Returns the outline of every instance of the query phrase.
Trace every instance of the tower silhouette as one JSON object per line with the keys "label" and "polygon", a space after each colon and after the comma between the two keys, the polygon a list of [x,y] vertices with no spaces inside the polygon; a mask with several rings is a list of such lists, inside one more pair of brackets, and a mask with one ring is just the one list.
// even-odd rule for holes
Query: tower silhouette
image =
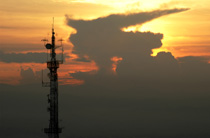
{"label": "tower silhouette", "polygon": [[[51,82],[43,82],[43,79],[42,82],[42,86],[45,87],[50,87],[50,94],[48,94],[48,101],[49,105],[48,110],[50,113],[49,127],[44,129],[44,131],[48,136],[50,138],[59,138],[59,133],[63,132],[61,131],[63,130],[59,127],[58,110],[58,80],[57,69],[59,68],[59,64],[61,64],[63,63],[63,59],[59,61],[59,60],[56,59],[56,51],[54,50],[60,46],[56,47],[55,44],[55,39],[54,24],[54,20],[53,18],[52,35],[51,40],[51,44],[49,43],[46,44],[45,47],[50,50],[50,57],[51,57],[50,61],[47,61],[47,67],[50,71],[49,75],[50,81]],[[63,52],[63,50],[61,51]],[[63,55],[63,53],[61,54]]]}

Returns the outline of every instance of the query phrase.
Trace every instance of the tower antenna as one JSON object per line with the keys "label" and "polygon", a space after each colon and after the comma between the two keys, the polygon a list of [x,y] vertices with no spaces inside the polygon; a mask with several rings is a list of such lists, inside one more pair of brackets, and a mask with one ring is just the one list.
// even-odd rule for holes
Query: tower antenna
{"label": "tower antenna", "polygon": [[54,33],[54,18],[53,16],[53,20],[52,29]]}
{"label": "tower antenna", "polygon": [[42,82],[42,86],[46,87],[50,87],[50,94],[48,95],[48,99],[49,107],[47,108],[50,113],[49,127],[44,129],[44,131],[47,135],[48,133],[48,138],[59,138],[59,133],[63,132],[61,131],[63,130],[59,127],[58,110],[58,80],[57,69],[60,67],[58,66],[64,62],[62,62],[56,59],[56,51],[55,40],[54,23],[54,18],[53,16],[52,32],[51,43],[47,43],[45,46],[47,50],[48,48],[50,51],[50,57],[51,57],[50,61],[47,61],[47,67],[50,71],[49,75],[50,81],[51,82],[45,83],[47,82]]}

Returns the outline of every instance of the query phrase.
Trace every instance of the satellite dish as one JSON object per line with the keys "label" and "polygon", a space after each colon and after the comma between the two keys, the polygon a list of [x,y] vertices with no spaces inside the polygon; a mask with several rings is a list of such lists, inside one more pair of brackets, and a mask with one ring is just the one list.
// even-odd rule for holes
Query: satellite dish
{"label": "satellite dish", "polygon": [[48,43],[45,45],[46,49],[51,49],[52,47],[52,45]]}

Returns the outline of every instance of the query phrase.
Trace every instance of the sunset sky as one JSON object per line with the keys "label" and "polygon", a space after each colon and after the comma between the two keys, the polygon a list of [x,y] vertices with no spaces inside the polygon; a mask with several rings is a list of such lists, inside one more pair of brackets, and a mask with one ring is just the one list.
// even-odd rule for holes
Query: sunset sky
{"label": "sunset sky", "polygon": [[[174,56],[178,57],[188,55],[209,55],[205,48],[208,46],[209,40],[209,8],[208,9],[209,1],[205,0],[195,1],[197,0],[184,0],[186,1],[178,0],[132,0],[128,1],[124,0],[105,1],[95,0],[44,0],[46,1],[36,0],[29,1],[21,0],[10,0],[6,1],[2,1],[0,6],[1,8],[1,22],[0,26],[1,32],[0,36],[1,50],[8,52],[15,51],[15,52],[43,50],[42,44],[39,40],[45,37],[49,37],[52,21],[52,17],[55,17],[55,26],[58,37],[65,39],[67,44],[65,45],[71,45],[67,42],[72,29],[65,24],[65,15],[71,16],[78,19],[93,19],[99,17],[108,15],[112,13],[130,13],[142,11],[146,11],[159,10],[173,8],[190,8],[189,11],[159,18],[145,24],[138,29],[141,31],[146,31],[159,32],[164,34],[163,47],[172,51]],[[194,49],[196,49],[196,54]]]}
{"label": "sunset sky", "polygon": [[[210,2],[206,0],[197,1],[195,0],[184,0],[186,1],[178,0],[132,0],[128,1],[124,0],[117,0],[113,1],[109,0],[105,1],[95,0],[34,0],[30,1],[22,0],[9,0],[5,1],[2,1],[0,5],[0,17],[1,21],[0,28],[0,42],[1,52],[7,53],[16,52],[14,53],[42,52],[46,52],[41,41],[44,38],[50,39],[51,31],[52,17],[55,17],[55,30],[57,39],[64,39],[65,50],[67,54],[69,54],[73,46],[69,40],[69,35],[76,32],[76,30],[66,24],[66,16],[76,19],[93,19],[111,14],[126,13],[126,14],[133,13],[174,8],[189,8],[189,10],[187,11],[171,15],[161,17],[153,20],[142,25],[130,26],[126,26],[125,31],[136,31],[145,32],[150,31],[156,33],[161,33],[165,36],[162,41],[163,44],[161,48],[154,49],[152,55],[155,56],[160,51],[165,51],[172,52],[173,56],[177,57],[190,56],[209,56],[210,54],[209,50],[210,32],[209,14],[210,10],[208,6]],[[5,70],[0,70],[2,77],[1,83],[10,83],[17,84],[19,75],[17,69],[20,74],[20,66],[27,66],[25,63],[17,65],[12,65],[13,63],[6,64],[2,62],[2,65],[9,67],[9,70],[5,73]],[[16,74],[15,75],[16,80],[6,80],[3,74]],[[11,69],[11,66],[17,67]]]}
{"label": "sunset sky", "polygon": [[[75,33],[75,30],[66,25],[66,16],[72,17],[76,19],[93,19],[115,13],[134,13],[144,11],[160,10],[172,8],[191,8],[188,11],[163,17],[154,20],[139,26],[127,28],[128,31],[149,31],[164,34],[164,38],[162,41],[163,45],[161,49],[154,50],[153,56],[159,51],[170,51],[175,57],[192,56],[209,56],[209,30],[210,26],[209,21],[209,11],[208,6],[209,2],[205,0],[200,1],[192,0],[183,1],[181,0],[146,0],[148,1],[140,0],[132,0],[128,1],[122,0],[111,1],[89,0],[47,0],[43,1],[39,0],[28,1],[22,0],[17,1],[15,0],[10,0],[6,1],[2,1],[0,5],[0,10],[1,14],[0,17],[1,21],[0,28],[0,40],[1,52],[9,53],[13,52],[17,53],[38,52],[46,52],[41,41],[40,40],[44,38],[50,38],[51,32],[52,17],[55,18],[56,37],[59,39],[63,37],[66,53],[70,53],[72,46],[68,39],[71,33]],[[3,83],[9,83],[18,84],[18,75],[17,71],[20,66],[28,66],[24,64],[14,65],[17,67],[11,69],[12,63],[9,64],[1,63],[10,68],[8,69],[6,74],[15,74],[15,81],[14,78],[10,81],[4,77],[1,81]],[[1,74],[5,74],[5,70],[0,70]]]}
{"label": "sunset sky", "polygon": [[[0,2],[0,111],[0,138],[21,138],[25,137],[36,138],[45,136],[40,130],[48,124],[48,118],[45,108],[47,106],[46,99],[49,89],[41,88],[42,70],[44,74],[43,78],[46,83],[50,79],[46,76],[49,72],[46,66],[46,62],[49,58],[42,39],[47,39],[50,43],[51,39],[53,16],[56,35],[56,46],[60,45],[59,39],[63,39],[64,53],[64,62],[58,70],[59,84],[60,112],[65,130],[62,138],[76,137],[100,138],[104,137],[123,138],[131,137],[146,138],[210,138],[210,117],[210,86],[210,13],[210,0],[94,0],[5,0]],[[57,59],[61,60],[61,49],[56,49]]]}

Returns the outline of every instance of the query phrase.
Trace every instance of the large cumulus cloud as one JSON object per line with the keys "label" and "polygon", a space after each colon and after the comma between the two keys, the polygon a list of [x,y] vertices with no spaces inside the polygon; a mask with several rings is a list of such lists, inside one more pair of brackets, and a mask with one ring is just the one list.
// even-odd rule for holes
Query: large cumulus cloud
{"label": "large cumulus cloud", "polygon": [[[171,10],[164,10],[124,15],[111,15],[106,17],[102,17],[94,20],[82,20],[68,19],[68,25],[77,29],[77,34],[71,36],[70,39],[74,45],[74,52],[83,57],[84,55],[95,61],[99,68],[99,72],[82,73],[72,74],[75,78],[84,79],[86,84],[76,87],[71,87],[71,91],[75,91],[74,96],[78,107],[72,113],[73,123],[77,124],[74,129],[69,135],[92,136],[137,137],[161,138],[168,137],[178,138],[183,136],[190,137],[206,137],[210,136],[206,128],[210,125],[209,123],[203,123],[210,120],[205,114],[210,114],[205,105],[202,101],[206,101],[207,92],[210,90],[208,86],[210,72],[209,74],[210,67],[205,57],[188,57],[175,59],[171,53],[160,52],[155,58],[150,56],[152,49],[161,47],[162,43],[163,34],[157,34],[150,32],[125,32],[121,31],[121,27],[126,27],[131,25],[142,24],[162,16],[184,11],[187,9],[173,9]],[[112,62],[110,59],[114,56],[121,57],[124,59],[118,64],[117,71],[117,75],[113,74],[111,68]],[[78,124],[88,124],[83,127]],[[79,134],[80,131],[85,133]],[[81,120],[79,121],[77,115]]]}
{"label": "large cumulus cloud", "polygon": [[[117,69],[118,76],[125,76],[129,77],[138,76],[147,79],[147,74],[154,78],[157,77],[154,75],[163,75],[170,71],[173,73],[172,70],[176,70],[174,73],[177,73],[178,63],[171,54],[165,53],[161,53],[155,58],[151,57],[152,49],[162,47],[162,42],[163,34],[158,33],[146,32],[123,32],[121,29],[125,27],[138,24],[140,25],[144,23],[165,15],[181,12],[188,10],[189,9],[172,9],[170,10],[161,10],[150,12],[136,13],[124,15],[125,14],[118,14],[110,15],[106,17],[102,17],[94,20],[82,20],[68,19],[68,24],[76,29],[77,33],[71,36],[70,39],[75,46],[74,51],[82,57],[85,55],[96,62],[100,69],[99,73],[100,72],[104,71],[103,73],[107,72],[111,72],[112,61],[110,59],[115,56],[122,57],[122,61],[119,65]],[[162,71],[167,68],[166,72]],[[164,60],[168,62],[166,62],[162,61],[160,60]],[[162,74],[159,73],[162,72]]]}

